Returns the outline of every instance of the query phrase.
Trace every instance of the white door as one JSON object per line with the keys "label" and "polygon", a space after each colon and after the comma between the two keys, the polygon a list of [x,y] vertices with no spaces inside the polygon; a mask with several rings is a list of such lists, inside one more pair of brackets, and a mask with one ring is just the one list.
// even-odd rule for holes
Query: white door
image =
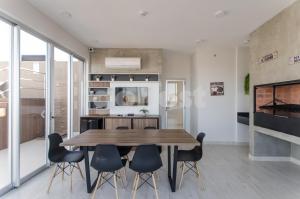
{"label": "white door", "polygon": [[166,110],[165,108],[166,114],[166,128],[171,129],[184,129],[185,127],[185,102],[184,98],[185,94],[185,81],[183,80],[166,80]]}

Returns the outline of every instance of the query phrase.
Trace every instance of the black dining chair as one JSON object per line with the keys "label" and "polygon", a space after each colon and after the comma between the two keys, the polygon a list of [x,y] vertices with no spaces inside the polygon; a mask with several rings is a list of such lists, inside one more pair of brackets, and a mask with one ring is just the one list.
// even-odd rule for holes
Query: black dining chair
{"label": "black dining chair", "polygon": [[[132,148],[131,146],[118,146],[117,148],[119,152],[121,157],[126,157],[129,161],[128,155],[130,152]],[[128,130],[130,129],[126,126],[120,126],[115,129],[119,130]]]}
{"label": "black dining chair", "polygon": [[[109,182],[115,189],[116,198],[118,199],[117,180],[117,174],[119,173],[120,169],[124,167],[126,165],[127,159],[121,159],[121,157],[115,145],[97,145],[96,148],[95,152],[92,158],[91,165],[92,167],[98,171],[97,182],[93,192],[92,199],[96,198],[95,197],[95,194],[98,188],[100,187],[106,182]],[[108,176],[104,176],[104,173],[108,174],[110,173],[113,175],[109,178],[105,178]],[[109,181],[113,176],[114,184],[113,186]],[[103,179],[105,182],[101,182]]]}
{"label": "black dining chair", "polygon": [[[162,167],[162,162],[158,149],[156,145],[140,145],[142,146],[138,146],[136,150],[132,160],[129,165],[129,168],[136,172],[133,185],[133,199],[135,199],[136,194],[137,190],[138,189],[144,184],[146,183],[150,185],[155,190],[155,194],[157,199],[159,198],[158,195],[156,183],[153,173]],[[153,186],[147,181],[151,178],[152,178],[153,184]],[[140,177],[143,182],[139,185],[139,183]],[[145,176],[146,173],[146,178]]]}
{"label": "black dining chair", "polygon": [[202,132],[198,134],[196,139],[200,144],[199,146],[195,146],[192,150],[178,150],[178,154],[177,159],[178,162],[182,162],[181,167],[182,170],[181,177],[179,186],[179,190],[181,188],[183,177],[188,171],[192,171],[198,176],[196,177],[200,177],[200,171],[198,167],[197,162],[201,160],[202,159],[203,151],[203,140],[206,134]]}
{"label": "black dining chair", "polygon": [[[70,187],[72,191],[72,176],[74,168],[78,169],[82,178],[84,179],[79,163],[83,160],[84,156],[82,151],[70,151],[60,145],[63,141],[62,137],[57,133],[53,133],[48,136],[49,142],[49,146],[48,157],[50,161],[56,164],[54,171],[50,179],[47,191],[49,193],[52,183],[54,178],[61,173],[62,175],[62,179],[64,179],[64,174],[69,175],[71,180],[71,184]],[[67,168],[69,168],[69,171],[66,171]]]}
{"label": "black dining chair", "polygon": [[[145,129],[143,130],[153,130],[158,128],[151,126],[147,126],[143,128]],[[159,153],[161,154],[162,150],[162,146],[158,146]]]}

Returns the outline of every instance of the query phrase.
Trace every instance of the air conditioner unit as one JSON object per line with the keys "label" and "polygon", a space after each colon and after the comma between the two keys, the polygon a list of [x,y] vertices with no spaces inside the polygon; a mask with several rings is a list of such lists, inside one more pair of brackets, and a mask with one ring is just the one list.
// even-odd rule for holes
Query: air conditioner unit
{"label": "air conditioner unit", "polygon": [[137,57],[106,57],[105,60],[105,67],[109,69],[125,69],[136,70],[141,69],[141,58]]}

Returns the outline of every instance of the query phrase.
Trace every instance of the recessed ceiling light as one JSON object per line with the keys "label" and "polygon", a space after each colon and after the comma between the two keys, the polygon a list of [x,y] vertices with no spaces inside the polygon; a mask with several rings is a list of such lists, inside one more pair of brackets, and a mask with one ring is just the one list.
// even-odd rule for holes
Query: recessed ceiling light
{"label": "recessed ceiling light", "polygon": [[149,13],[149,12],[144,10],[140,10],[139,13],[139,15],[144,17],[148,15]]}
{"label": "recessed ceiling light", "polygon": [[223,10],[219,10],[214,13],[215,17],[220,18],[225,16],[228,15],[228,11]]}
{"label": "recessed ceiling light", "polygon": [[196,40],[196,43],[198,44],[206,42],[206,39],[200,39]]}
{"label": "recessed ceiling light", "polygon": [[62,16],[66,18],[72,18],[72,14],[70,12],[66,11],[62,11],[61,13],[61,17]]}

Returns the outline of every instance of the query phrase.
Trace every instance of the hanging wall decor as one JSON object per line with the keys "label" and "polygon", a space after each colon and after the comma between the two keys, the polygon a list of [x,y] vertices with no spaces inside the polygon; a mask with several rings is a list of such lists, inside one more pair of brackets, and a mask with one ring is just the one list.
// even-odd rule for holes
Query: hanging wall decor
{"label": "hanging wall decor", "polygon": [[295,64],[300,63],[300,55],[295,56],[291,57],[289,59],[289,64],[291,65]]}
{"label": "hanging wall decor", "polygon": [[273,51],[275,52],[266,55],[260,58],[259,58],[258,62],[259,64],[263,64],[264,63],[278,58],[278,51]]}
{"label": "hanging wall decor", "polygon": [[211,96],[220,96],[224,95],[224,82],[211,82],[210,84],[210,88]]}

